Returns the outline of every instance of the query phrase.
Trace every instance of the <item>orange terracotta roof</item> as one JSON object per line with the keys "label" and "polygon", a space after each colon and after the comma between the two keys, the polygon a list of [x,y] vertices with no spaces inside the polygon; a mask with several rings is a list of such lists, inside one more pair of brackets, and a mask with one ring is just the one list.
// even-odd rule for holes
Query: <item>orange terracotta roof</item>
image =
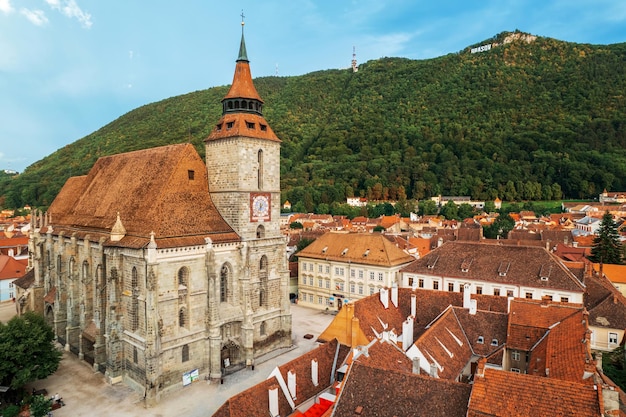
{"label": "orange terracotta roof", "polygon": [[247,113],[227,113],[221,117],[206,140],[207,141],[243,136],[280,142],[280,141],[262,115]]}
{"label": "orange terracotta roof", "polygon": [[[626,265],[602,264],[602,270],[603,274],[613,283],[626,283]],[[600,269],[600,264],[594,263],[592,268],[598,273]]]}
{"label": "orange terracotta roof", "polygon": [[591,385],[581,384],[573,382],[503,371],[487,368],[484,372],[484,376],[475,377],[472,391],[469,402],[468,417],[502,416],[537,417],[569,416],[574,417],[601,417],[598,391]]}
{"label": "orange terracotta roof", "polygon": [[[341,394],[338,398],[333,415],[340,416],[377,416],[383,417],[404,416],[454,417],[465,417],[471,389],[470,385],[432,378],[427,376],[392,370],[382,372],[379,368],[373,367],[356,361],[351,367],[345,379]],[[357,414],[356,409],[362,410]]]}
{"label": "orange terracotta roof", "polygon": [[582,306],[578,304],[567,303],[548,302],[518,298],[511,301],[510,306],[508,337],[507,338],[507,347],[526,351],[530,351],[537,341],[544,336],[548,329],[555,324],[576,313],[582,311]]}
{"label": "orange terracotta roof", "polygon": [[0,255],[0,280],[6,279],[19,278],[23,276],[26,272],[26,268],[28,264],[28,259],[21,260],[17,260],[11,256],[5,255]]}
{"label": "orange terracotta roof", "polygon": [[247,61],[237,61],[232,83],[228,92],[224,98],[226,99],[231,98],[244,98],[257,100],[263,102],[254,85],[251,74],[249,62]]}
{"label": "orange terracotta roof", "polygon": [[298,253],[299,257],[306,258],[330,260],[360,264],[372,265],[393,266],[405,264],[411,262],[414,258],[397,247],[381,234],[361,233],[337,233],[329,232],[320,237],[314,242]]}
{"label": "orange terracotta roof", "polygon": [[210,198],[206,166],[191,144],[178,144],[131,152],[99,158],[87,176],[73,177],[68,180],[49,208],[53,233],[65,232],[81,234],[95,240],[102,238],[108,239],[118,214],[126,230],[126,235],[122,241],[114,242],[115,246],[142,247],[148,244],[151,232],[155,233],[156,242],[159,248],[203,244],[204,238],[209,237],[215,242],[233,242],[241,239],[220,215]]}

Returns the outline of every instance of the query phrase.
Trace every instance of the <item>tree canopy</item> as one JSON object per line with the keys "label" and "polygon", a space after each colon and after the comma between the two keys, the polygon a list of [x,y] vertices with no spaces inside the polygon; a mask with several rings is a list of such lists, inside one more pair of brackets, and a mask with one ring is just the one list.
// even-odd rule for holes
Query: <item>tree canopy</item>
{"label": "tree canopy", "polygon": [[607,211],[603,216],[597,235],[594,237],[593,244],[589,258],[593,263],[610,264],[623,264],[623,249],[620,240],[620,236],[617,229],[617,226],[611,214]]}
{"label": "tree canopy", "polygon": [[53,330],[48,326],[40,315],[32,312],[28,312],[21,316],[14,317],[5,324],[0,323],[0,385],[9,386],[13,389],[17,389],[32,381],[45,378],[54,373],[58,368],[62,354],[53,344],[54,336]]}

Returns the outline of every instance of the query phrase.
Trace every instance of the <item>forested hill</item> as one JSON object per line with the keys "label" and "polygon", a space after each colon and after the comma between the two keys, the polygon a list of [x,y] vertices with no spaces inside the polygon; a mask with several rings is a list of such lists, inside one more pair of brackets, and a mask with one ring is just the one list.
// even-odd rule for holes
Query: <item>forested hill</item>
{"label": "forested hill", "polygon": [[[500,198],[506,200],[595,197],[604,189],[626,191],[626,44],[594,45],[572,43],[515,33],[502,33],[457,53],[426,60],[386,58],[363,63],[356,74],[349,69],[321,71],[295,77],[267,77],[255,79],[255,85],[266,103],[264,115],[282,142],[282,180],[283,198],[310,208],[320,203],[343,202],[346,196],[422,199],[434,195],[469,195],[478,199]],[[174,97],[133,110],[95,132],[59,150],[31,166],[17,178],[0,177],[0,194],[5,197],[4,206],[48,206],[68,177],[85,174],[100,156],[190,140],[204,156],[204,140],[221,115],[221,102],[229,87],[223,86]],[[493,45],[489,51],[470,53],[471,47]]]}

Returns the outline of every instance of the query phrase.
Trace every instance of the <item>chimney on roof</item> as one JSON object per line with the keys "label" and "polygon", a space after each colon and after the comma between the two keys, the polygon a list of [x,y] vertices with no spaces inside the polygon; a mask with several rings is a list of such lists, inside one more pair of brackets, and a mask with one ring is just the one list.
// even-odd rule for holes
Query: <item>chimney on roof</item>
{"label": "chimney on roof", "polygon": [[472,299],[470,302],[469,314],[471,315],[475,315],[477,311],[477,301],[476,299]]}
{"label": "chimney on roof", "polygon": [[396,282],[393,282],[391,288],[391,301],[395,308],[396,307],[397,309],[398,305],[398,287]]}
{"label": "chimney on roof", "polygon": [[411,316],[415,318],[416,316],[416,296],[415,294],[411,294]]}
{"label": "chimney on roof", "polygon": [[433,378],[438,378],[438,375],[437,364],[433,362],[433,363],[430,364],[430,376]]}
{"label": "chimney on roof", "polygon": [[288,381],[288,389],[291,396],[295,401],[296,398],[296,386],[297,388],[296,381],[296,374],[294,370],[290,369],[287,376]]}
{"label": "chimney on roof", "polygon": [[480,357],[477,363],[476,374],[477,377],[484,377],[484,373],[485,367],[487,360],[485,357]]}
{"label": "chimney on roof", "polygon": [[402,336],[402,348],[405,352],[412,346],[413,342],[413,317],[409,316],[403,323]]}
{"label": "chimney on roof", "polygon": [[599,373],[603,373],[603,355],[601,351],[597,351],[595,354],[595,358],[596,368]]}
{"label": "chimney on roof", "polygon": [[389,301],[389,292],[387,288],[382,288],[379,293],[380,300],[383,305],[385,309],[388,309]]}
{"label": "chimney on roof", "polygon": [[277,385],[273,385],[268,389],[269,401],[269,412],[271,417],[278,417],[279,415],[278,391],[278,387]]}
{"label": "chimney on roof", "polygon": [[419,357],[416,357],[412,359],[412,373],[415,374],[420,374],[420,361]]}
{"label": "chimney on roof", "polygon": [[463,308],[468,309],[470,308],[471,300],[471,294],[470,290],[471,286],[469,283],[464,283],[466,284],[463,284],[464,291],[463,292]]}

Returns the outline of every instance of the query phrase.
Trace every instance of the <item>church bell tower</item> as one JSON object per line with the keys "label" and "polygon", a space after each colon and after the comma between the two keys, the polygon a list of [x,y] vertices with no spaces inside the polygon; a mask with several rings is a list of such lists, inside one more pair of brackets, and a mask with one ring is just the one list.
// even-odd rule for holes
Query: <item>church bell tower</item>
{"label": "church bell tower", "polygon": [[206,160],[211,198],[224,218],[237,233],[245,240],[280,237],[280,141],[269,126],[262,113],[264,104],[253,83],[245,44],[242,20],[242,32],[240,46],[233,81],[229,91],[222,100],[222,115],[205,142],[206,146]]}

